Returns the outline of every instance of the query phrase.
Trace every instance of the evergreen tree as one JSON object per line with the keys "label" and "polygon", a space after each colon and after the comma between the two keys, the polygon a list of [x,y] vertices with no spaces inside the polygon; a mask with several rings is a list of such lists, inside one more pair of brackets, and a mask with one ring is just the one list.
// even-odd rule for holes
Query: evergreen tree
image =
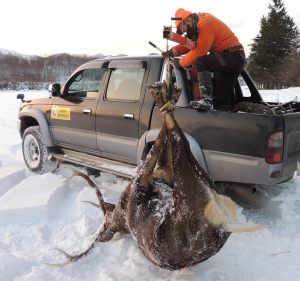
{"label": "evergreen tree", "polygon": [[251,45],[251,51],[247,68],[255,81],[257,82],[260,88],[280,88],[284,86],[289,86],[291,75],[285,65],[291,65],[299,52],[300,42],[300,37],[299,32],[292,18],[287,13],[282,0],[272,0],[274,5],[269,5],[270,10],[267,17],[263,16],[260,23],[261,25],[259,33]]}

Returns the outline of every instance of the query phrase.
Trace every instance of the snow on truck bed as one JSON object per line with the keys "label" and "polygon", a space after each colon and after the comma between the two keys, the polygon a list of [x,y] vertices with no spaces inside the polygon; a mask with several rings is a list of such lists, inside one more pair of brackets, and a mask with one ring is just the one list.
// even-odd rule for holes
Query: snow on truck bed
{"label": "snow on truck bed", "polygon": [[[53,249],[61,248],[71,253],[77,253],[86,248],[103,219],[102,214],[95,207],[81,202],[88,199],[97,202],[95,194],[85,181],[79,178],[67,179],[72,172],[66,164],[54,174],[34,175],[27,170],[22,159],[21,142],[17,128],[17,113],[19,101],[15,99],[17,92],[0,90],[0,281],[57,280],[112,280],[200,280],[207,281],[244,280],[268,281],[300,280],[300,177],[295,177],[289,182],[267,190],[271,200],[262,211],[245,211],[240,209],[240,220],[256,222],[267,224],[265,229],[253,233],[233,234],[220,252],[205,262],[195,266],[178,271],[172,272],[158,268],[145,258],[130,235],[118,237],[111,241],[97,245],[88,256],[75,263],[62,267],[50,267],[45,263],[55,263],[63,261],[63,257]],[[113,203],[117,202],[120,192],[124,189],[128,182],[105,173],[98,177],[94,178],[100,187],[106,200]],[[278,98],[287,99],[286,91],[290,91],[289,98],[300,93],[299,87],[280,91],[263,91],[262,95],[276,101]],[[25,95],[31,98],[37,96],[47,96],[46,92],[39,93],[31,91]]]}

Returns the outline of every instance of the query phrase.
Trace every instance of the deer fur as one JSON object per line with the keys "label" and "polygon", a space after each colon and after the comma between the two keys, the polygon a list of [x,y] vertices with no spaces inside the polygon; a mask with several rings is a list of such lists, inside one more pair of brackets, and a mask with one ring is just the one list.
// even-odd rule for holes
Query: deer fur
{"label": "deer fur", "polygon": [[232,232],[251,231],[259,229],[261,225],[240,225],[235,223],[237,206],[229,197],[217,194],[214,190],[214,184],[206,172],[201,168],[191,152],[188,141],[174,117],[174,109],[181,90],[175,86],[169,90],[167,82],[150,85],[150,91],[154,98],[155,102],[162,112],[163,124],[156,141],[137,175],[126,188],[121,195],[117,205],[110,204],[104,201],[100,191],[95,183],[87,176],[78,171],[74,174],[86,179],[91,186],[95,189],[99,203],[98,207],[104,212],[104,223],[90,247],[81,254],[72,256],[60,250],[66,257],[68,261],[75,261],[85,255],[92,249],[96,242],[104,242],[112,239],[115,233],[130,233],[145,256],[153,263],[163,268],[174,270],[199,263],[209,258],[218,252],[223,246]]}

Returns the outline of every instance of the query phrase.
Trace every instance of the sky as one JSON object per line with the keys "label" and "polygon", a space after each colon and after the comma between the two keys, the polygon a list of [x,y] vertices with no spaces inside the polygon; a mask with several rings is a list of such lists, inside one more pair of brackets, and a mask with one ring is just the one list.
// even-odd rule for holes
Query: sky
{"label": "sky", "polygon": [[[151,41],[162,49],[166,49],[167,41],[162,38],[163,25],[169,26],[175,23],[170,20],[178,8],[184,8],[193,12],[208,12],[222,20],[232,29],[246,49],[246,54],[249,54],[249,46],[254,38],[259,34],[261,16],[268,14],[268,5],[273,2],[269,0],[250,0],[246,1],[230,0],[225,1],[219,0],[157,0],[143,1],[129,0],[125,1],[117,0],[100,1],[96,0],[73,1],[59,0],[1,0],[0,4],[1,10],[0,23],[1,29],[0,48],[14,50],[25,55],[46,55],[63,52],[75,54],[92,54],[116,55],[120,54],[135,55],[144,55],[158,51],[147,43]],[[300,28],[300,0],[284,0],[284,4],[288,13]],[[173,46],[174,42],[169,42],[169,47]]]}

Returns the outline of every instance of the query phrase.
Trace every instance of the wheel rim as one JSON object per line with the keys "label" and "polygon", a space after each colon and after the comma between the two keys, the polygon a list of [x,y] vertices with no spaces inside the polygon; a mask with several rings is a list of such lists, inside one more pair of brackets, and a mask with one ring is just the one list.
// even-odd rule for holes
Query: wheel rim
{"label": "wheel rim", "polygon": [[41,154],[40,152],[40,148],[37,140],[31,135],[27,135],[24,139],[24,145],[23,149],[24,155],[25,160],[30,169],[34,169],[38,167],[40,163]]}

